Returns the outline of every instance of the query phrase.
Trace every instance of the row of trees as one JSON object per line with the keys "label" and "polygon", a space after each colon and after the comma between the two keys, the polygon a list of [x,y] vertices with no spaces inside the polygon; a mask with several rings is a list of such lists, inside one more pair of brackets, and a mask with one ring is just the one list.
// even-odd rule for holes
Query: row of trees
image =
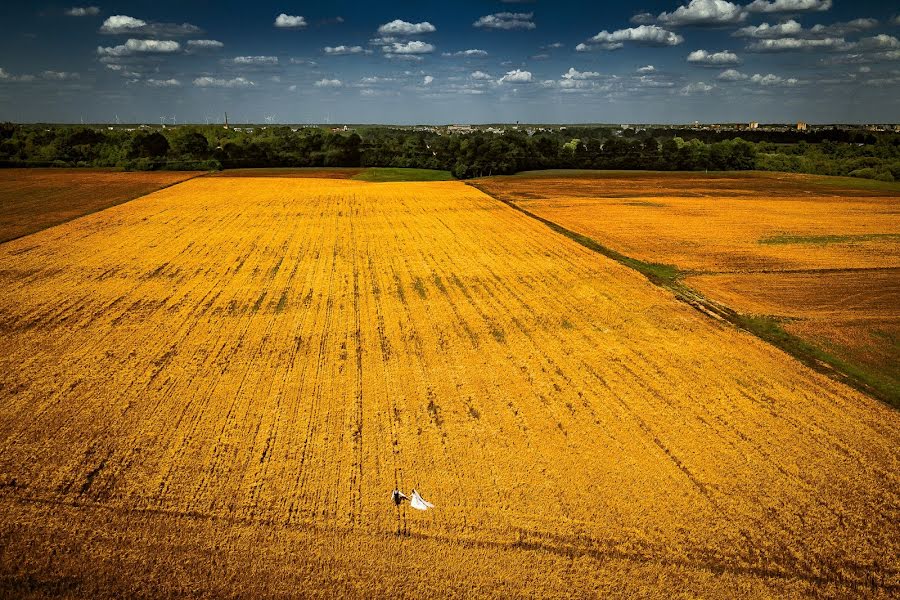
{"label": "row of trees", "polygon": [[[441,135],[433,131],[367,126],[351,132],[312,128],[295,130],[282,126],[236,130],[210,126],[184,126],[166,129],[4,125],[0,125],[0,165],[41,165],[119,167],[130,169],[211,169],[245,167],[408,167],[450,170],[458,179],[548,168],[679,170],[735,170],[762,169],[873,177],[889,180],[900,176],[900,135],[857,132],[859,142],[822,139],[813,144],[804,139],[796,143],[783,143],[775,131],[771,140],[753,142],[739,138],[701,140],[694,130],[622,130],[600,127],[572,127],[538,132],[533,135],[511,128],[501,134],[482,132]],[[835,138],[851,134],[835,129]]]}

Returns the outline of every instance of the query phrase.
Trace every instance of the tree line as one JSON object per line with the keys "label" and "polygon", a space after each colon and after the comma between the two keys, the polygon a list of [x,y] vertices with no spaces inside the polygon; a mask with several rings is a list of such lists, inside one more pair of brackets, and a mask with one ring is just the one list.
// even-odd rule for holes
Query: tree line
{"label": "tree line", "polygon": [[531,131],[506,127],[501,134],[482,131],[451,133],[419,128],[363,127],[348,131],[316,127],[294,129],[286,126],[224,128],[220,126],[128,127],[21,125],[0,123],[0,166],[116,167],[132,170],[175,169],[209,170],[248,167],[406,167],[448,170],[459,179],[543,169],[691,170],[771,170],[865,177],[891,181],[900,177],[900,135],[836,129],[811,132],[748,131],[740,132],[661,128],[643,130],[579,126]]}

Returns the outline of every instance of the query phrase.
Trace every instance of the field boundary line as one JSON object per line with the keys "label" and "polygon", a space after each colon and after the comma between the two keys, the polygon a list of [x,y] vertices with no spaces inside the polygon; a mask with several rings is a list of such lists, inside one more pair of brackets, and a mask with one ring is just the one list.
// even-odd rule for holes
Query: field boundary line
{"label": "field boundary line", "polygon": [[754,315],[741,313],[724,304],[712,300],[683,282],[682,278],[696,273],[681,272],[676,266],[641,261],[618,252],[587,236],[571,230],[549,219],[542,217],[511,201],[492,194],[475,183],[466,180],[465,184],[481,192],[487,196],[537,221],[586,248],[613,260],[642,274],[653,284],[671,292],[676,299],[692,307],[702,314],[719,322],[726,322],[779,349],[813,370],[882,402],[895,409],[900,409],[900,396],[888,389],[884,389],[867,381],[860,369],[826,352],[784,329],[779,320],[769,316]]}
{"label": "field boundary line", "polygon": [[35,234],[84,218],[139,199],[197,178],[208,176],[211,172],[199,172],[194,175],[182,180],[166,184],[156,189],[146,193],[128,197],[107,206],[89,211],[31,232],[15,236],[4,240],[0,240],[0,246],[9,242],[22,239]]}

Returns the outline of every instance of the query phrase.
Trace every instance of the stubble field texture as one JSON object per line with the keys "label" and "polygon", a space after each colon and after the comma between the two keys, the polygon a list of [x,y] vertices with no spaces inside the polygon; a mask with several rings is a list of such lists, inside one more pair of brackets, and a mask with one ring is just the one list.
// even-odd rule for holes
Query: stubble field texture
{"label": "stubble field texture", "polygon": [[[594,597],[894,597],[900,590],[900,420],[895,410],[814,371],[748,333],[705,317],[635,272],[580,245],[461,182],[375,184],[346,180],[204,176],[0,246],[0,499],[0,594],[37,597],[471,596]],[[425,513],[394,508],[389,493],[415,487],[438,508]]]}
{"label": "stubble field texture", "polygon": [[874,385],[883,398],[900,408],[900,186],[863,187],[859,182],[805,175],[757,173],[749,174],[612,173],[589,175],[550,173],[481,180],[478,187],[532,213],[592,239],[633,259],[675,266],[684,283],[713,300],[745,314],[772,317],[783,328],[822,349],[866,383]]}

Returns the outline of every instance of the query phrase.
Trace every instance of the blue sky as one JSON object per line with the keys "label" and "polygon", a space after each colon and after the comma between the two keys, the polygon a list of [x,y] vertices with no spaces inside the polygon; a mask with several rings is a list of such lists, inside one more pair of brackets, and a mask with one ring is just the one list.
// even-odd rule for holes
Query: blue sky
{"label": "blue sky", "polygon": [[323,122],[422,123],[541,122],[665,123],[729,121],[900,122],[900,6],[891,2],[831,0],[708,0],[616,2],[533,1],[403,2],[258,2],[167,1],[93,2],[74,4],[31,2],[5,3],[0,12],[6,34],[0,40],[0,120],[84,122],[158,122],[161,115],[182,122],[216,121],[226,110],[233,121]]}

